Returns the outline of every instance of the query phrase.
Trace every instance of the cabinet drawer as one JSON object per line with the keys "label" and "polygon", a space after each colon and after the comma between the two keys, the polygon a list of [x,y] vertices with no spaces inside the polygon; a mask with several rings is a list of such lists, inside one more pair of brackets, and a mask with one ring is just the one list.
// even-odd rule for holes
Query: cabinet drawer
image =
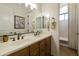
{"label": "cabinet drawer", "polygon": [[30,49],[30,56],[39,56],[39,49],[34,50]]}
{"label": "cabinet drawer", "polygon": [[51,37],[48,37],[40,41],[40,56],[50,56],[51,54]]}

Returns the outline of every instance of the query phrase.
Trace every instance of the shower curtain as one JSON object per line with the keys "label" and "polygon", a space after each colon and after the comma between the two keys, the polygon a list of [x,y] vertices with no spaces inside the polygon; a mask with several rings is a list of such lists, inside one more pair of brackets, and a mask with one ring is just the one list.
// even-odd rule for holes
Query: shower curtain
{"label": "shower curtain", "polygon": [[68,27],[68,33],[69,45],[70,48],[77,49],[78,47],[78,34],[77,36],[78,30],[78,26],[77,28],[78,24],[77,26],[78,22],[77,24],[78,20],[78,14],[77,3],[71,3],[68,5],[69,9],[68,7],[69,14]]}

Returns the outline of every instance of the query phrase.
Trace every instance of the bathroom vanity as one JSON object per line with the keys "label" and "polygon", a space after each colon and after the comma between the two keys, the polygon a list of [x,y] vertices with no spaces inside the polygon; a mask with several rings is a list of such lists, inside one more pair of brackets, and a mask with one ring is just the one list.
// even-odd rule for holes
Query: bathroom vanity
{"label": "bathroom vanity", "polygon": [[22,49],[11,54],[8,56],[40,56],[38,55],[43,56],[50,56],[51,54],[51,37],[50,36],[46,38],[41,40],[41,41],[34,43],[29,46]]}
{"label": "bathroom vanity", "polygon": [[[0,47],[1,45],[0,51],[0,55],[4,55],[5,57],[5,55],[10,56],[50,56],[51,54],[51,34],[49,33],[43,33],[37,36],[32,35],[34,34],[28,34],[24,36],[27,36],[23,39],[18,40],[13,42],[13,41],[8,42],[4,43],[1,44]],[[3,49],[2,50],[2,48],[3,48]]]}

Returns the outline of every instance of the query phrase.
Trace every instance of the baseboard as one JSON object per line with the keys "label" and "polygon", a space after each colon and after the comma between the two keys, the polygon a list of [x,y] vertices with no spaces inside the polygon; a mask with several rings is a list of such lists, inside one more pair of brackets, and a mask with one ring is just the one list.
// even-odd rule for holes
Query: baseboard
{"label": "baseboard", "polygon": [[68,41],[60,40],[58,41],[61,43],[68,44]]}
{"label": "baseboard", "polygon": [[61,46],[70,47],[66,44],[60,43]]}

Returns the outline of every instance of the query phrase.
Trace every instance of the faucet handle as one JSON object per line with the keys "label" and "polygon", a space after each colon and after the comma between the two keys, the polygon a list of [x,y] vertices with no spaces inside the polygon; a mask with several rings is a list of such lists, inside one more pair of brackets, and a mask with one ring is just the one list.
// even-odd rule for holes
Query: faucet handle
{"label": "faucet handle", "polygon": [[14,40],[11,41],[15,41],[15,38],[10,38]]}
{"label": "faucet handle", "polygon": [[13,41],[15,41],[15,38],[13,38]]}
{"label": "faucet handle", "polygon": [[24,36],[22,36],[21,39],[24,39]]}

